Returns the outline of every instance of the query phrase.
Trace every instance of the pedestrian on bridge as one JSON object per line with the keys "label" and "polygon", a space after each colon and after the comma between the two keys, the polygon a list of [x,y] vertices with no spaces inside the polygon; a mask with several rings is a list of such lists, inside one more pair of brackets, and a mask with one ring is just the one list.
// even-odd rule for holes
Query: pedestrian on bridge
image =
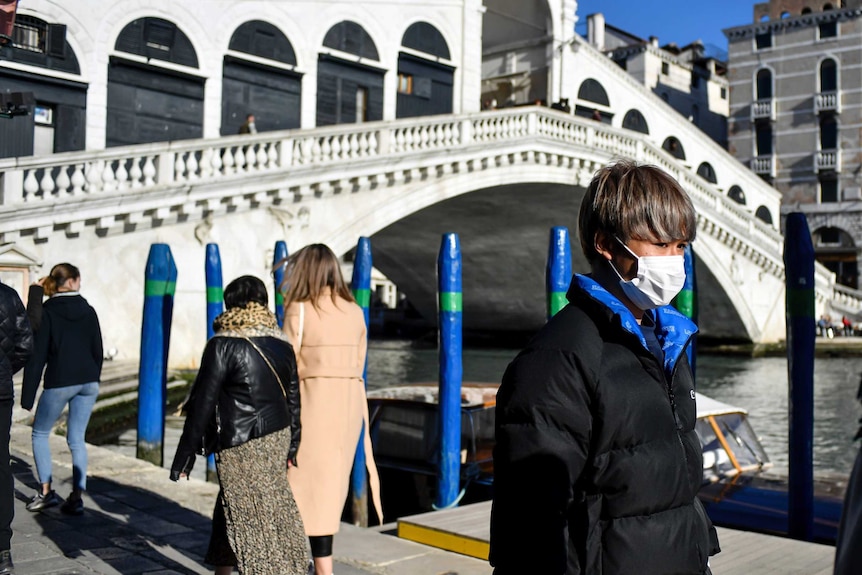
{"label": "pedestrian on bridge", "polygon": [[13,402],[14,402],[12,376],[24,367],[33,349],[33,337],[25,309],[16,291],[6,284],[0,284],[0,575],[12,575],[14,567],[11,555],[12,522],[14,513],[14,484],[10,461],[10,438]]}
{"label": "pedestrian on bridge", "polygon": [[372,454],[368,420],[368,407],[363,378],[367,347],[364,313],[357,303],[342,276],[338,260],[330,248],[322,244],[314,244],[302,248],[287,259],[284,277],[285,330],[297,356],[301,392],[303,439],[298,455],[298,465],[290,468],[288,474],[310,542],[316,575],[332,575],[332,540],[339,528],[342,512],[347,498],[352,465],[360,436],[365,449],[369,488],[378,518],[382,521],[378,475]]}
{"label": "pedestrian on bridge", "polygon": [[243,276],[231,282],[224,290],[225,311],[216,318],[213,326],[215,333],[205,347],[197,376],[185,405],[187,416],[170,472],[171,481],[189,477],[198,453],[214,452],[220,487],[213,516],[212,533],[205,561],[216,566],[215,575],[229,575],[237,565],[241,575],[307,575],[308,560],[304,528],[286,476],[287,467],[295,465],[301,430],[299,392],[295,358],[290,345],[279,329],[275,316],[268,308],[267,290],[260,278]]}
{"label": "pedestrian on bridge", "polygon": [[[40,324],[36,331],[34,352],[24,370],[21,405],[26,410],[32,409],[39,384],[44,372],[44,382],[33,423],[32,444],[37,473],[41,487],[26,506],[29,511],[36,512],[62,504],[61,511],[70,515],[82,515],[84,508],[82,495],[86,489],[88,459],[85,434],[98,393],[103,357],[103,344],[99,321],[96,312],[80,294],[81,278],[79,268],[69,263],[54,265],[49,275],[41,283],[48,300],[43,305]],[[66,440],[72,455],[73,473],[73,484],[71,493],[65,501],[52,489],[52,457],[48,436],[68,404]],[[28,307],[39,306],[39,301],[28,301]],[[31,317],[39,315],[31,310]]]}
{"label": "pedestrian on bridge", "polygon": [[696,217],[692,202],[676,181],[656,167],[622,161],[601,169],[594,177],[581,204],[579,219],[580,244],[592,270],[589,275],[574,275],[567,297],[569,304],[556,314],[507,368],[497,395],[490,561],[496,575],[535,573],[562,575],[709,574],[708,557],[718,551],[717,535],[697,497],[703,474],[701,445],[695,431],[696,414],[694,381],[685,351],[697,327],[669,304],[685,282],[684,251],[696,234]]}

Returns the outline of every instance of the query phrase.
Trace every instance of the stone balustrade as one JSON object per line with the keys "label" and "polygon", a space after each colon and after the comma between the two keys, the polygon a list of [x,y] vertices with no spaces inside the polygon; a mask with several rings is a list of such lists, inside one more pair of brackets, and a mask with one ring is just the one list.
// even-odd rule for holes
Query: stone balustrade
{"label": "stone balustrade", "polygon": [[828,150],[821,150],[814,153],[814,164],[816,172],[827,171],[841,172],[841,152],[837,149],[830,149]]}
{"label": "stone balustrade", "polygon": [[755,100],[751,106],[751,120],[753,121],[763,119],[767,119],[771,121],[775,121],[775,100],[772,98],[765,98],[763,99]]}
{"label": "stone balustrade", "polygon": [[[107,229],[119,223],[137,223],[149,218],[162,220],[173,211],[196,218],[230,205],[237,209],[288,196],[299,202],[305,196],[349,189],[357,191],[371,184],[394,185],[419,172],[424,177],[443,178],[460,169],[487,170],[525,158],[572,167],[577,184],[586,187],[596,168],[610,159],[624,157],[660,166],[676,178],[690,194],[698,212],[698,226],[774,276],[783,277],[783,239],[776,229],[760,220],[642,134],[536,106],[455,116],[451,115],[207,139],[150,144],[94,151],[58,154],[46,157],[0,160],[0,231],[4,242],[14,241],[22,233],[45,239],[58,227],[70,234],[81,233],[86,224]],[[825,287],[835,285],[825,268],[817,268]],[[832,287],[820,288],[825,295]]]}
{"label": "stone balustrade", "polygon": [[817,114],[824,112],[831,112],[840,113],[841,109],[841,97],[839,91],[831,91],[827,92],[820,92],[814,95],[814,113]]}

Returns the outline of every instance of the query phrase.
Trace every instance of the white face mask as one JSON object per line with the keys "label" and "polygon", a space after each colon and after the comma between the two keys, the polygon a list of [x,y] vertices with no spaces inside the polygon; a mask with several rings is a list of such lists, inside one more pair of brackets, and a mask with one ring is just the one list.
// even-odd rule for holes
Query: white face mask
{"label": "white face mask", "polygon": [[620,286],[624,293],[635,306],[642,310],[652,309],[669,304],[672,300],[682,289],[686,278],[684,260],[684,256],[636,256],[619,238],[615,238],[631,255],[637,259],[637,276],[630,280],[625,280],[609,260],[610,265],[620,279]]}

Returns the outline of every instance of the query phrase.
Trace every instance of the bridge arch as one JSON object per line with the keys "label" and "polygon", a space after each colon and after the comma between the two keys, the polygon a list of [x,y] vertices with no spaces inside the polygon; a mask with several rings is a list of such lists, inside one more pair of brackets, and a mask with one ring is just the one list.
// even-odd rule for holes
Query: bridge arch
{"label": "bridge arch", "polygon": [[[321,126],[348,123],[359,123],[383,119],[384,91],[384,71],[380,66],[381,56],[373,39],[363,26],[351,20],[343,20],[326,31],[321,48],[336,50],[336,54],[321,53],[318,58],[316,125]],[[359,62],[348,59],[339,54],[359,57]],[[363,60],[371,61],[372,65],[364,64]]]}
{"label": "bridge arch", "polygon": [[231,52],[249,54],[258,60],[245,59],[241,56],[230,54],[224,56],[222,78],[221,135],[235,135],[249,113],[257,117],[255,123],[258,132],[297,128],[300,126],[300,115],[302,92],[302,75],[296,71],[298,60],[293,45],[281,29],[269,22],[261,20],[249,20],[238,26],[231,36],[228,48]]}
{"label": "bridge arch", "polygon": [[177,74],[161,66],[150,64],[150,60],[162,61],[196,71],[199,66],[198,54],[191,40],[175,22],[148,15],[134,20],[125,25],[116,38],[114,47],[117,52],[147,58],[147,64],[138,63],[134,59],[114,58],[108,62],[108,81],[106,135],[106,147],[198,138],[203,136],[205,78],[201,75]]}
{"label": "bridge arch", "polygon": [[649,135],[649,127],[647,121],[641,112],[636,109],[630,109],[623,118],[622,127],[628,129]]}

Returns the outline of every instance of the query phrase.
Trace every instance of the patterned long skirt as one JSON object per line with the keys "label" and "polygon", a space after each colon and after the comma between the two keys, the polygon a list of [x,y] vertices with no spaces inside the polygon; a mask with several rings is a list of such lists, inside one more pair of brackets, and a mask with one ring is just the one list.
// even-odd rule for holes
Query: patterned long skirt
{"label": "patterned long skirt", "polygon": [[226,449],[216,454],[216,464],[221,488],[213,518],[213,530],[205,562],[215,565],[235,565],[241,575],[306,575],[308,570],[307,537],[286,474],[286,463],[290,440],[290,429],[288,428],[234,447]]}

